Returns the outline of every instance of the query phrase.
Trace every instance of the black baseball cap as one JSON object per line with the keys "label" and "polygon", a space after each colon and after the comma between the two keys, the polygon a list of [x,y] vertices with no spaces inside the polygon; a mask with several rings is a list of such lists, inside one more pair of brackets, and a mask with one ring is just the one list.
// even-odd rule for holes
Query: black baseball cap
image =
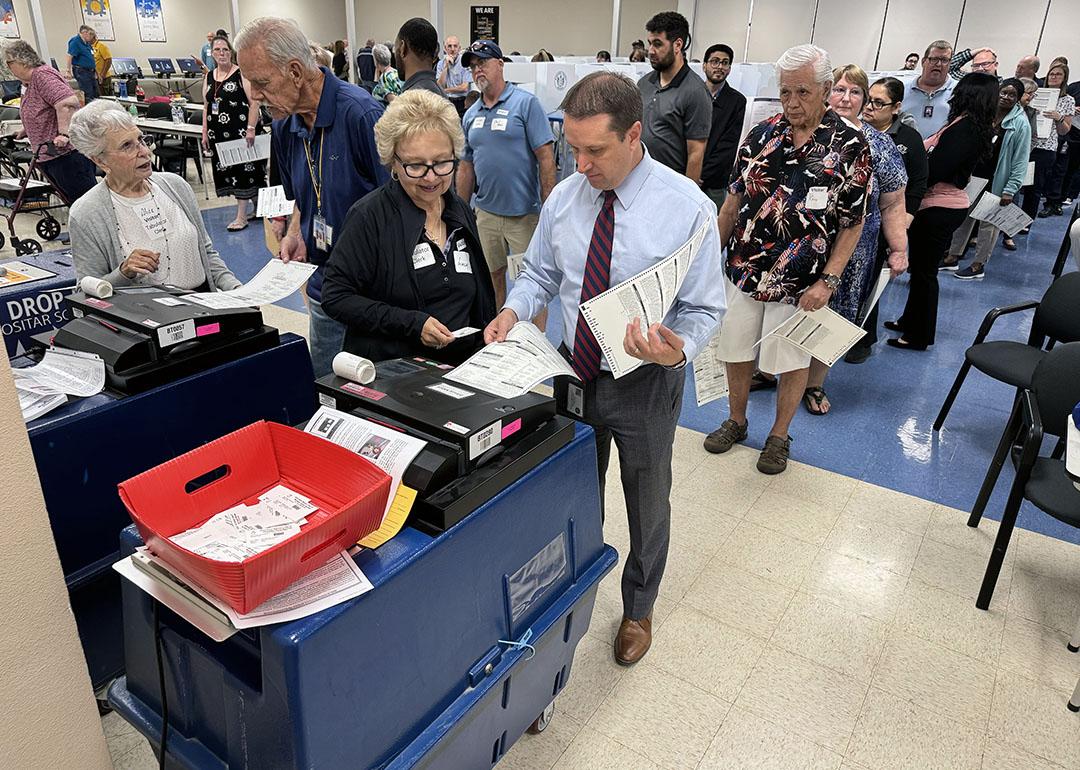
{"label": "black baseball cap", "polygon": [[471,44],[461,57],[462,65],[467,68],[471,67],[474,59],[495,59],[506,60],[498,44],[491,40],[478,40]]}

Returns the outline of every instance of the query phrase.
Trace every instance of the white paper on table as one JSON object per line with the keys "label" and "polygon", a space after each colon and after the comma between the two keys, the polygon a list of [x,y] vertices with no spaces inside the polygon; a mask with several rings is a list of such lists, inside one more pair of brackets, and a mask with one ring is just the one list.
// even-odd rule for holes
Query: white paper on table
{"label": "white paper on table", "polygon": [[8,261],[0,265],[7,272],[0,276],[0,287],[16,284],[22,284],[56,276],[56,273],[19,261]]}
{"label": "white paper on table", "polygon": [[558,375],[577,376],[542,332],[530,322],[518,321],[507,335],[505,341],[488,344],[456,368],[446,374],[444,378],[500,397],[511,398],[523,395],[539,383]]}
{"label": "white paper on table", "polygon": [[1041,139],[1049,138],[1053,132],[1054,124],[1053,120],[1044,116],[1042,112],[1055,111],[1060,97],[1060,90],[1053,88],[1038,88],[1028,105],[1036,111],[1036,138]]}
{"label": "white paper on table", "polygon": [[328,440],[364,457],[391,476],[391,485],[383,515],[384,520],[394,500],[404,472],[428,442],[364,419],[322,405],[304,428],[305,432]]}
{"label": "white paper on table", "polygon": [[25,422],[27,423],[42,416],[67,402],[67,396],[30,378],[16,378],[15,380],[21,411]]}
{"label": "white paper on table", "polygon": [[[235,628],[242,629],[298,620],[370,591],[374,587],[346,551],[341,551],[323,565],[292,584],[248,613],[240,614],[227,604],[200,587],[186,581],[183,576],[144,549],[140,549],[147,557],[178,578],[207,602],[225,614]],[[121,574],[132,579],[124,570],[118,569]],[[141,588],[140,582],[132,581]]]}
{"label": "white paper on table", "polygon": [[640,318],[642,332],[651,324],[661,322],[672,308],[678,293],[711,223],[705,222],[689,239],[671,254],[649,268],[593,297],[580,305],[579,311],[593,333],[615,380],[646,363],[627,354],[623,346],[627,325]]}
{"label": "white paper on table", "polygon": [[1022,185],[1024,187],[1030,186],[1034,184],[1035,166],[1034,161],[1029,161]]}
{"label": "white paper on table", "polygon": [[989,180],[971,175],[969,183],[964,190],[966,194],[970,205],[976,201],[979,195],[985,188]]}
{"label": "white paper on table", "polygon": [[826,306],[817,310],[808,312],[800,308],[788,319],[767,335],[785,340],[830,367],[848,352],[867,332]]}
{"label": "white paper on table", "polygon": [[969,215],[977,220],[986,222],[998,228],[1010,237],[1031,224],[1034,220],[1013,202],[1004,207],[1000,205],[1000,197],[988,191],[982,195]]}
{"label": "white paper on table", "polygon": [[18,384],[19,379],[27,378],[56,392],[83,397],[94,395],[102,391],[105,384],[105,365],[103,360],[95,354],[56,348],[50,348],[46,352],[41,362],[35,366],[12,370]]}
{"label": "white paper on table", "polygon": [[693,361],[693,365],[696,399],[699,407],[728,395],[728,387],[726,377],[726,363],[719,358],[719,345],[720,333],[718,329],[706,346]]}
{"label": "white paper on table", "polygon": [[880,272],[864,310],[864,314],[862,322],[859,326],[865,326],[866,321],[883,294],[891,278],[891,269],[886,266]]}
{"label": "white paper on table", "polygon": [[256,213],[258,217],[267,218],[291,215],[294,209],[294,201],[288,200],[281,185],[259,189]]}
{"label": "white paper on table", "polygon": [[256,135],[253,146],[249,147],[246,139],[241,139],[218,143],[216,149],[218,156],[218,162],[225,167],[229,167],[243,163],[252,163],[256,161],[268,159],[270,154],[271,137],[269,133]]}
{"label": "white paper on table", "polygon": [[223,292],[202,292],[183,295],[184,300],[191,301],[212,309],[242,308],[271,304],[287,297],[299,289],[317,268],[314,263],[291,261],[286,263],[278,259],[271,259],[249,282],[238,288]]}

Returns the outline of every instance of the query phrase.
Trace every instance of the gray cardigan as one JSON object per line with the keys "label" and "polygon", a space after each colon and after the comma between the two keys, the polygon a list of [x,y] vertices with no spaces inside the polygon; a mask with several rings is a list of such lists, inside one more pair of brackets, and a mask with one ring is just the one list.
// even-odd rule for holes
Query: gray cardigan
{"label": "gray cardigan", "polygon": [[[136,282],[120,273],[120,264],[129,256],[121,251],[116,214],[107,185],[102,180],[72,205],[68,223],[77,281],[88,275],[102,278],[115,286],[129,286]],[[203,222],[194,193],[186,181],[177,175],[164,172],[154,172],[152,178],[180,207],[196,227],[201,241],[200,254],[210,291],[226,291],[241,285],[214,248]]]}

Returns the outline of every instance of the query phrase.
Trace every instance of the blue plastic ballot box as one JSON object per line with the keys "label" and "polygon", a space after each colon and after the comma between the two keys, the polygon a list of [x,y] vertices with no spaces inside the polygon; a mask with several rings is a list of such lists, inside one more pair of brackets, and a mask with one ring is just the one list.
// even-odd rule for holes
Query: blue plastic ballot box
{"label": "blue plastic ballot box", "polygon": [[75,290],[75,273],[70,250],[66,249],[22,256],[0,263],[7,273],[0,276],[0,326],[5,342],[9,359],[22,355],[31,347],[31,337],[62,325],[71,319],[71,311],[62,300]]}
{"label": "blue plastic ballot box", "polygon": [[[578,424],[573,440],[444,533],[433,538],[409,527],[376,550],[360,550],[355,559],[375,587],[369,593],[297,621],[239,632],[217,643],[164,607],[158,609],[168,708],[167,766],[175,768],[436,768],[481,768],[493,766],[557,696],[570,677],[574,650],[587,629],[600,579],[616,564],[617,553],[603,543],[594,443],[592,430]],[[158,748],[162,724],[153,599],[125,580],[123,585],[126,674],[109,688],[109,703]],[[122,534],[125,553],[141,543],[133,526]]]}
{"label": "blue plastic ballot box", "polygon": [[94,687],[103,686],[123,671],[122,625],[119,577],[110,567],[119,557],[119,534],[132,521],[117,493],[117,483],[260,419],[292,424],[309,418],[315,409],[313,372],[305,340],[295,335],[284,334],[278,346],[135,395],[123,396],[107,391],[88,398],[75,399],[28,424],[28,432],[57,549]]}

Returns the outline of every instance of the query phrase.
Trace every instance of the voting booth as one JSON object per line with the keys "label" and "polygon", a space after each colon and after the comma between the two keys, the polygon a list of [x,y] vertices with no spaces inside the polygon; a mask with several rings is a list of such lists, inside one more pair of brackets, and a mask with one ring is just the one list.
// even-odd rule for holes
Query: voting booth
{"label": "voting booth", "polygon": [[[574,649],[588,628],[599,580],[615,565],[617,554],[603,542],[594,440],[591,429],[576,423],[570,440],[444,532],[430,535],[410,526],[376,549],[360,549],[354,560],[374,587],[360,596],[295,621],[238,631],[218,642],[126,581],[123,586],[126,674],[109,689],[112,706],[159,749],[164,715],[156,648],[160,638],[168,716],[167,765],[186,768],[362,768],[377,767],[476,768],[493,766],[556,698],[571,677]],[[133,527],[124,531],[123,550],[129,554],[142,543]]]}

